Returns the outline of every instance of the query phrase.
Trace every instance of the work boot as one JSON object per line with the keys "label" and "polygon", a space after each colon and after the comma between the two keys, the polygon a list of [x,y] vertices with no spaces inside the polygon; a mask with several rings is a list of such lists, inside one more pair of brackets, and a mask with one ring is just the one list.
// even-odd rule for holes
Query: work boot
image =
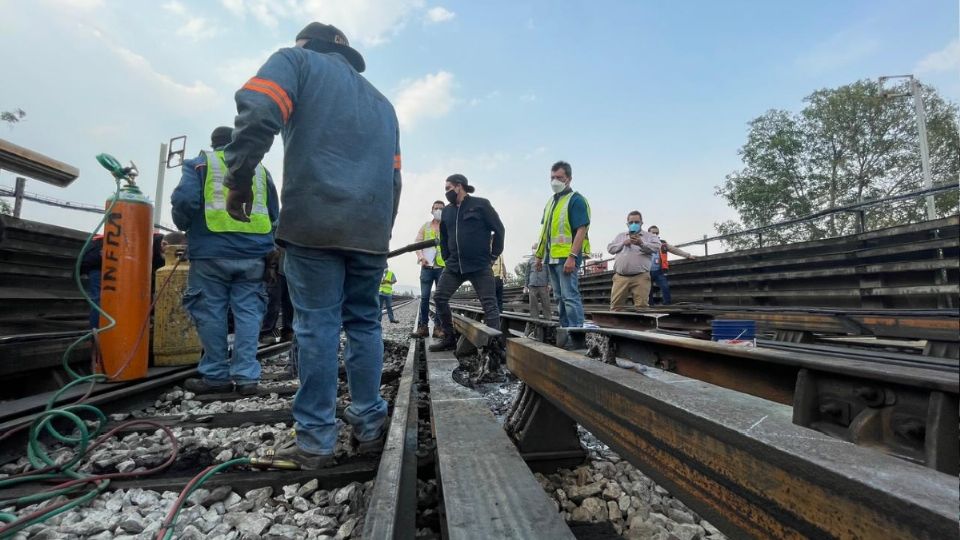
{"label": "work boot", "polygon": [[361,441],[355,437],[351,437],[354,445],[358,454],[364,455],[378,453],[383,447],[385,440],[385,431],[375,438],[367,441]]}
{"label": "work boot", "polygon": [[203,379],[195,378],[190,378],[185,381],[184,388],[196,394],[205,394],[224,393],[232,391],[234,389],[234,385],[232,381],[226,381],[222,383],[206,383]]}
{"label": "work boot", "polygon": [[452,335],[446,335],[438,341],[428,346],[428,350],[432,352],[436,352],[443,351],[452,350],[456,349],[457,342],[456,338]]}
{"label": "work boot", "polygon": [[444,336],[444,332],[441,326],[439,325],[435,325],[433,331],[432,337],[435,338],[443,338]]}
{"label": "work boot", "polygon": [[301,470],[318,470],[335,464],[335,456],[332,454],[314,454],[303,449],[294,442],[292,444],[276,451],[272,459],[287,461],[294,463],[299,466]]}
{"label": "work boot", "polygon": [[411,338],[423,338],[429,336],[429,331],[428,326],[424,325],[418,325],[416,331],[412,332],[410,335]]}
{"label": "work boot", "polygon": [[239,395],[244,396],[251,396],[257,394],[258,388],[258,382],[252,382],[254,383],[238,384],[235,385],[235,390]]}

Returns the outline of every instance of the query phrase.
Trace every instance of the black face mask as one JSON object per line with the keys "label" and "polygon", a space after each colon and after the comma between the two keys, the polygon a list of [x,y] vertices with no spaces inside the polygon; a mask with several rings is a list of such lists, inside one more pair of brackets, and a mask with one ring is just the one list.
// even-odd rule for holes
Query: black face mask
{"label": "black face mask", "polygon": [[452,189],[445,192],[445,197],[449,202],[450,204],[454,204],[457,202],[457,198],[458,196],[455,190]]}

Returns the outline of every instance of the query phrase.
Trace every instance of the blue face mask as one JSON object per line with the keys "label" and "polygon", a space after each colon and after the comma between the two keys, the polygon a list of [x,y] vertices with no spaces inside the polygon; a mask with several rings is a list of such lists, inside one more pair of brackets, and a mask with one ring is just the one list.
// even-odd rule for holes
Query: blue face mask
{"label": "blue face mask", "polygon": [[630,233],[635,233],[639,232],[641,228],[641,224],[639,223],[629,223],[628,225],[628,229]]}

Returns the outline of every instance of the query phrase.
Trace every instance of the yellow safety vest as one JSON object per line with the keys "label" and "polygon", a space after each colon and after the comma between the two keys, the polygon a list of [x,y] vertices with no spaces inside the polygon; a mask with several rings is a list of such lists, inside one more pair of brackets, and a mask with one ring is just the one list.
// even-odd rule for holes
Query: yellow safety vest
{"label": "yellow safety vest", "polygon": [[391,296],[394,288],[393,287],[394,274],[391,270],[386,270],[379,289],[380,294]]}
{"label": "yellow safety vest", "polygon": [[435,233],[429,223],[424,225],[424,239],[426,240],[437,239],[438,241],[436,248],[436,253],[435,257],[434,266],[441,267],[445,267],[444,261],[442,257],[442,253],[439,244],[439,231]]}
{"label": "yellow safety vest", "polygon": [[268,192],[266,170],[261,164],[257,166],[253,181],[253,190],[254,194],[253,207],[250,216],[250,222],[244,222],[233,219],[226,210],[226,199],[229,189],[223,184],[227,170],[222,149],[213,152],[203,151],[207,165],[207,171],[204,183],[204,211],[207,227],[212,232],[220,233],[225,232],[230,232],[254,234],[267,234],[271,232],[272,226],[267,205]]}
{"label": "yellow safety vest", "polygon": [[[541,241],[537,251],[537,256],[543,259],[566,259],[571,253],[574,234],[570,226],[568,210],[569,202],[575,192],[572,191],[556,200],[551,196],[544,209],[543,224],[540,236]],[[584,239],[581,250],[582,254],[589,255],[590,249],[588,234]],[[550,246],[550,253],[546,255],[543,251],[547,241]],[[587,206],[588,218],[590,217],[590,206],[584,197],[584,201]]]}

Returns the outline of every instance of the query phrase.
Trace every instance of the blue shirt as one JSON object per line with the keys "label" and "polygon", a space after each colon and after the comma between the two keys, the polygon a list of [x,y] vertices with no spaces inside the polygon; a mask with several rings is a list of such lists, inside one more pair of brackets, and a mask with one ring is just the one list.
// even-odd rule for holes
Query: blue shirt
{"label": "blue shirt", "polygon": [[[203,189],[206,175],[206,159],[202,154],[196,158],[185,160],[182,167],[182,176],[180,182],[171,195],[173,221],[177,228],[187,233],[188,255],[190,259],[232,258],[262,258],[274,249],[274,234],[224,233],[213,233],[206,226]],[[268,189],[267,200],[268,211],[271,222],[275,224],[279,215],[279,202],[276,188],[268,171],[267,176]]]}

